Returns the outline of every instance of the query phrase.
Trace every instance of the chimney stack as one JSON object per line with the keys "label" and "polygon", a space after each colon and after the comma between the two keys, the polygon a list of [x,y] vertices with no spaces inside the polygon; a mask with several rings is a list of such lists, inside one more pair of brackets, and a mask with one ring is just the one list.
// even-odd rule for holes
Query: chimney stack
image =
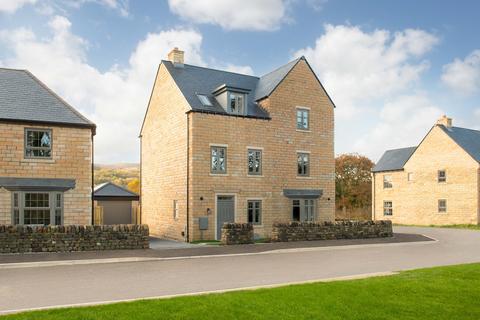
{"label": "chimney stack", "polygon": [[452,126],[452,118],[450,118],[445,115],[444,115],[439,119],[437,121],[437,125],[443,125],[447,128],[451,128]]}
{"label": "chimney stack", "polygon": [[172,62],[173,63],[175,67],[183,67],[184,61],[184,51],[179,50],[178,47],[175,47],[168,55],[168,60]]}

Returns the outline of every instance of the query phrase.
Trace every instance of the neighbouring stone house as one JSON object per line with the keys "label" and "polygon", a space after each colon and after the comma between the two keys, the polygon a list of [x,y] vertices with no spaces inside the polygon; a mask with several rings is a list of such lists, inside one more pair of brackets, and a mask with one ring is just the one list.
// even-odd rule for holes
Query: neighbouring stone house
{"label": "neighbouring stone house", "polygon": [[263,76],[258,77],[184,64],[184,53],[176,48],[169,55],[169,61],[162,61],[158,70],[141,132],[141,201],[142,223],[148,224],[153,235],[189,241],[204,239],[220,239],[220,228],[226,222],[252,223],[257,237],[269,236],[274,222],[301,221],[334,221],[335,188],[334,171],[334,104],[304,57],[299,58]]}
{"label": "neighbouring stone house", "polygon": [[452,120],[443,115],[432,128],[417,147],[404,148],[386,151],[374,168],[372,188],[373,200],[372,211],[373,219],[378,220],[387,219],[399,224],[437,225],[460,224],[478,224],[480,220],[479,216],[480,176],[480,131],[452,126]]}
{"label": "neighbouring stone house", "polygon": [[93,158],[93,138],[95,134],[95,125],[68,104],[28,71],[0,68],[0,224],[50,225],[91,224],[92,220]]}

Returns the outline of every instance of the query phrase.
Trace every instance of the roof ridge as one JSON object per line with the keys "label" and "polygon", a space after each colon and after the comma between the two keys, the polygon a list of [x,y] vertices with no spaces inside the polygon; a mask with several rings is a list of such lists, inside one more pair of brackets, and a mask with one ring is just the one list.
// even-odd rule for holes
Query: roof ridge
{"label": "roof ridge", "polygon": [[84,116],[72,106],[61,97],[52,90],[44,83],[29,71],[25,69],[24,72],[28,75],[35,81],[51,94],[63,104],[70,110],[93,127],[96,128],[96,127],[95,123],[94,123]]}
{"label": "roof ridge", "polygon": [[[252,75],[243,74],[243,73],[236,72],[225,70],[208,67],[205,67],[196,65],[188,64],[183,64],[190,67],[191,67],[210,70],[212,71],[221,72],[239,75],[249,77],[260,79],[260,77]],[[172,62],[168,60],[162,60],[162,62],[167,62],[172,64]]]}
{"label": "roof ridge", "polygon": [[[454,128],[466,130],[478,132],[480,133],[480,130],[476,129],[461,127],[456,126],[452,126],[452,128]],[[443,125],[441,126],[444,126],[447,130],[448,128]]]}
{"label": "roof ridge", "polygon": [[305,58],[306,57],[302,56],[298,58],[297,58],[286,63],[265,74],[260,77],[261,78],[265,77],[266,76],[279,70],[289,64],[295,62],[295,63],[303,59],[305,60]]}
{"label": "roof ridge", "polygon": [[4,67],[0,67],[1,70],[15,71],[22,72],[22,71],[24,72],[28,71],[26,69],[10,68]]}
{"label": "roof ridge", "polygon": [[384,152],[393,151],[400,150],[409,149],[416,148],[419,146],[411,146],[409,147],[405,147],[392,149],[388,149]]}

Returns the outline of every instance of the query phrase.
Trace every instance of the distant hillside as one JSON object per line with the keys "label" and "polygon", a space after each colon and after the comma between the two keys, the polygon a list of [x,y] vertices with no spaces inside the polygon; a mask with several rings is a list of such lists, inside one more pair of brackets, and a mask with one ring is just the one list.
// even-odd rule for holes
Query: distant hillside
{"label": "distant hillside", "polygon": [[138,193],[139,183],[139,164],[131,163],[120,163],[116,164],[96,164],[94,167],[94,181],[95,185],[107,182],[112,182],[116,184],[127,188],[133,191]]}

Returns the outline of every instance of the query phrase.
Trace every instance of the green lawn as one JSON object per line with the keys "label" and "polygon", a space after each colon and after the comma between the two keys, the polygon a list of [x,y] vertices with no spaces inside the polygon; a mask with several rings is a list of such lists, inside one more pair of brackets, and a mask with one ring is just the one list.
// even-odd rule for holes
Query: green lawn
{"label": "green lawn", "polygon": [[131,319],[264,319],[480,319],[480,264],[471,264],[403,272],[398,275],[357,280],[288,286],[279,288],[185,297],[159,300],[149,300],[92,307],[75,308],[33,312],[8,316],[4,319],[67,319],[71,320],[108,319],[116,320]]}

